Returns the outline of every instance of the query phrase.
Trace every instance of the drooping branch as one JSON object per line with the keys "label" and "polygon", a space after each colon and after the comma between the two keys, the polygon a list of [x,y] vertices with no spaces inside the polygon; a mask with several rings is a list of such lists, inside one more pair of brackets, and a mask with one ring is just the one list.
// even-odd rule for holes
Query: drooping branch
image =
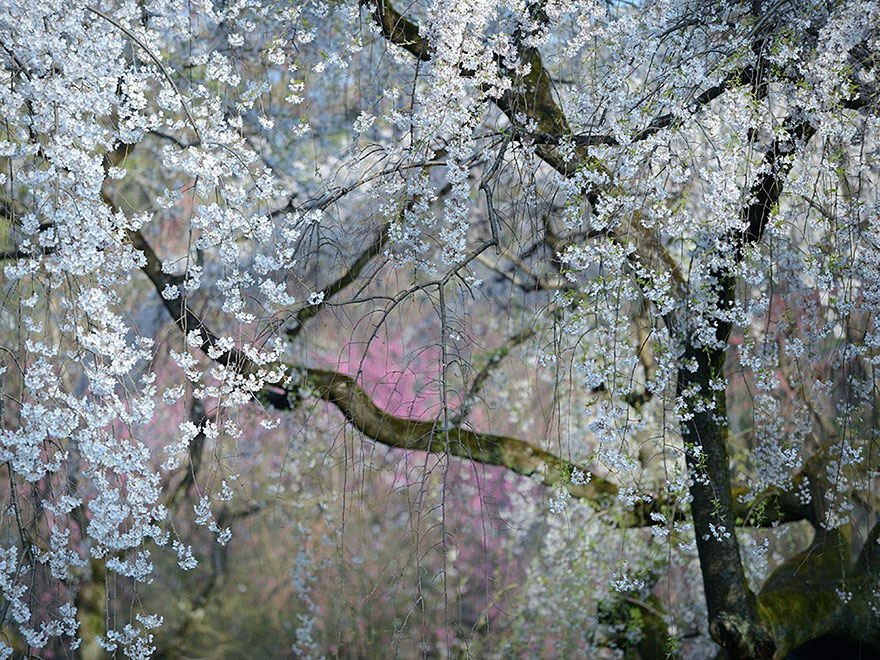
{"label": "drooping branch", "polygon": [[[509,271],[501,268],[495,260],[483,254],[477,259],[485,266],[509,281],[519,289],[525,292],[542,291],[556,291],[570,288],[571,283],[559,277],[546,277],[534,272],[514,255],[502,251],[500,256],[502,256],[513,264],[515,270]],[[516,271],[521,271],[529,279],[524,279]]]}
{"label": "drooping branch", "polygon": [[[522,113],[537,123],[538,132],[551,134],[572,135],[566,116],[554,97],[549,73],[545,70],[539,51],[532,48],[524,52],[531,70],[520,84],[515,84],[500,97],[494,101],[515,127],[517,114]],[[659,267],[669,273],[677,295],[681,298],[686,288],[684,278],[679,267],[658,236],[644,225],[638,212],[633,212],[618,225],[610,230],[611,238],[621,244],[634,246],[640,262],[644,267]],[[601,161],[589,156],[581,149],[576,150],[576,157],[570,162],[566,161],[556,147],[538,144],[535,148],[536,155],[565,177],[585,168],[592,169],[605,175],[608,181],[613,182],[614,178]],[[586,198],[594,208],[599,202],[600,190],[594,186],[583,192]]]}
{"label": "drooping branch", "polygon": [[[516,438],[477,433],[458,427],[443,431],[438,424],[396,417],[383,412],[350,376],[331,371],[306,368],[306,382],[319,397],[335,405],[354,426],[371,439],[391,447],[432,452],[444,452],[448,449],[450,454],[485,464],[503,466],[526,477],[540,472],[543,484],[567,486],[563,480],[571,475],[572,465],[552,454]],[[164,306],[181,330],[199,329],[206,338],[200,347],[205,353],[217,343],[217,337],[180,299],[168,300],[163,298]],[[136,247],[144,252],[146,261],[142,269],[160,294],[167,284],[177,284],[179,279],[162,272],[158,256],[140,232],[132,232],[131,236]],[[593,475],[586,485],[567,484],[573,495],[603,504],[609,504],[617,494],[617,486],[598,476]],[[266,401],[279,409],[292,408],[291,393],[281,393],[275,388],[267,388]],[[232,349],[216,360],[227,364],[230,359],[244,371],[256,371],[255,367],[247,357]]]}
{"label": "drooping branch", "polygon": [[617,487],[602,477],[592,475],[588,483],[579,485],[569,483],[573,467],[588,471],[534,445],[516,438],[475,432],[459,426],[444,429],[439,421],[422,421],[390,415],[376,405],[354,378],[334,371],[309,368],[305,370],[307,382],[317,396],[335,405],[352,424],[366,436],[389,447],[438,453],[445,453],[484,464],[502,466],[522,476],[538,475],[545,485],[560,486],[569,490],[573,496],[590,500],[598,504],[609,504],[618,493]]}
{"label": "drooping branch", "polygon": [[[354,378],[334,371],[288,365],[290,371],[301,372],[304,380],[290,383],[286,389],[269,385],[260,393],[261,399],[281,411],[294,407],[303,385],[307,385],[315,395],[337,407],[350,423],[368,438],[390,447],[451,455],[483,464],[501,466],[523,476],[537,476],[544,485],[565,488],[572,496],[586,501],[599,510],[610,508],[620,491],[614,483],[584,467],[580,466],[518,438],[475,432],[457,425],[444,430],[440,423],[397,417],[386,412],[376,405]],[[169,301],[163,299],[166,309],[182,331],[198,329],[206,339],[199,347],[205,353],[216,344],[217,337],[180,299]],[[136,246],[144,251],[146,262],[142,268],[160,295],[167,283],[175,283],[177,279],[162,272],[158,256],[141,233],[134,232],[131,237],[137,241]],[[650,502],[641,504],[626,513],[619,523],[628,526],[646,526],[658,524],[649,514],[669,509],[661,498],[651,498]],[[244,355],[234,348],[214,360],[223,364],[232,364],[245,373],[254,373],[259,369]],[[786,522],[803,519],[802,512],[781,500],[774,522]],[[744,524],[768,524],[768,520],[757,520],[746,505],[741,505],[736,514]],[[575,468],[589,478],[586,484],[574,484],[571,479]]]}
{"label": "drooping branch", "polygon": [[[171,658],[180,657],[184,650],[186,643],[191,640],[194,627],[203,616],[212,598],[216,598],[221,592],[220,588],[224,582],[228,563],[229,545],[214,544],[211,550],[210,573],[201,580],[197,589],[193,590],[193,595],[182,597],[177,603],[182,620],[163,636],[163,643],[158,646],[152,657],[157,658]],[[221,528],[235,521],[245,519],[260,512],[264,507],[260,504],[254,504],[238,511],[232,511],[226,507],[222,508],[218,516],[217,523]]]}
{"label": "drooping branch", "polygon": [[[569,136],[574,135],[565,114],[554,97],[551,76],[544,67],[539,51],[535,48],[521,46],[519,56],[529,66],[529,73],[521,78],[500,65],[500,72],[510,78],[512,84],[503,94],[491,99],[510,121],[514,131],[519,124],[518,115],[524,115],[535,124],[539,134]],[[639,213],[632,213],[625,221],[611,231],[611,237],[622,244],[634,245],[642,264],[647,267],[658,266],[669,272],[677,294],[682,297],[687,287],[679,267],[658,236],[643,224]],[[399,13],[388,0],[375,0],[373,15],[388,41],[407,50],[421,60],[429,60],[431,56],[431,43],[419,36],[418,27]],[[570,161],[565,160],[556,146],[538,143],[534,148],[538,157],[563,176],[568,176],[583,168],[593,168],[607,175],[609,181],[615,180],[601,162],[588,156],[581,148],[577,149],[575,157]],[[595,186],[583,192],[594,207],[599,200],[599,191]],[[462,71],[466,78],[470,72]]]}
{"label": "drooping branch", "polygon": [[[285,331],[288,339],[293,340],[299,335],[307,321],[317,316],[328,303],[331,298],[355,282],[362,272],[374,258],[381,254],[389,242],[391,223],[386,222],[378,230],[373,240],[357,257],[344,273],[323,288],[319,302],[302,307],[293,317],[294,324]],[[386,175],[418,167],[422,169],[423,174],[427,174],[430,168],[440,165],[445,165],[445,161],[434,158],[420,163],[400,165],[368,176],[351,185],[343,187],[317,200],[309,208],[324,210],[358,187]],[[449,184],[438,192],[438,198],[446,194],[452,188]],[[417,196],[406,203],[404,209],[411,208]],[[445,156],[445,151],[441,150],[435,156]],[[402,209],[401,218],[405,215]]]}
{"label": "drooping branch", "polygon": [[[390,416],[375,405],[353,378],[331,371],[306,368],[307,384],[313,388],[318,396],[334,404],[357,429],[378,442],[393,447],[433,452],[446,450],[446,431],[441,431],[436,423],[412,420]],[[544,469],[543,482],[549,485],[565,485],[562,481],[564,474],[571,475],[571,465],[558,457],[519,439],[477,433],[456,427],[449,430],[449,454],[487,464],[504,466],[515,472],[528,476]],[[170,300],[163,298],[164,307],[182,331],[200,330],[205,339],[199,348],[205,353],[217,343],[218,337],[180,299]],[[140,232],[131,232],[135,246],[144,252],[146,263],[141,267],[160,295],[166,285],[179,283],[179,279],[162,272],[158,256]],[[572,494],[587,499],[614,497],[618,489],[611,483],[595,475],[586,486],[571,486]],[[224,364],[236,364],[243,372],[255,372],[257,367],[247,357],[233,348],[215,360]],[[277,388],[266,388],[266,401],[280,410],[292,407],[293,392],[279,392]]]}
{"label": "drooping branch", "polygon": [[516,347],[528,341],[538,333],[536,325],[531,326],[512,335],[501,346],[490,352],[483,365],[476,374],[468,390],[463,399],[459,409],[453,416],[451,421],[455,424],[459,424],[469,416],[484,386],[494,370],[510,353]]}
{"label": "drooping branch", "polygon": [[191,486],[196,483],[203,462],[206,437],[204,431],[204,425],[208,418],[201,399],[193,398],[189,411],[190,421],[198,427],[198,431],[194,438],[190,441],[188,449],[188,464],[182,465],[179,469],[182,475],[180,480],[171,492],[167,500],[168,509],[174,511],[179,504],[185,499]]}
{"label": "drooping branch", "polygon": [[[558,146],[568,142],[578,147],[599,146],[619,146],[619,142],[611,133],[595,134],[557,134],[526,131],[516,127],[515,134],[525,137],[536,144]],[[689,107],[691,112],[695,113],[709,104],[734,86],[751,84],[757,74],[755,68],[750,66],[730,73],[720,82],[694,97]],[[661,131],[681,124],[682,117],[672,113],[665,113],[654,118],[642,129],[629,138],[631,143],[641,142],[655,135]]]}
{"label": "drooping branch", "polygon": [[[314,395],[336,406],[349,422],[365,436],[381,444],[395,448],[450,455],[484,464],[501,466],[523,476],[538,476],[543,484],[566,489],[573,497],[588,500],[595,508],[604,508],[610,505],[620,492],[615,484],[584,467],[568,461],[523,440],[514,437],[476,432],[457,425],[444,429],[439,421],[426,421],[394,416],[379,407],[353,377],[335,371],[311,368],[298,368]],[[732,508],[733,515],[739,525],[771,526],[804,519],[807,514],[806,508],[793,496],[775,491],[769,491],[758,498],[763,505],[759,513],[755,505],[737,501]],[[624,524],[631,526],[648,526],[656,524],[649,513],[669,510],[663,498],[653,498],[649,504],[636,507],[625,519]],[[588,476],[589,482],[581,486],[570,482],[574,468]]]}
{"label": "drooping branch", "polygon": [[389,235],[389,225],[386,223],[380,228],[371,244],[359,255],[351,266],[341,275],[322,290],[321,303],[304,307],[294,316],[296,324],[286,331],[288,338],[292,339],[298,336],[307,321],[317,315],[324,307],[329,299],[353,283],[372,259],[381,253],[387,243]]}

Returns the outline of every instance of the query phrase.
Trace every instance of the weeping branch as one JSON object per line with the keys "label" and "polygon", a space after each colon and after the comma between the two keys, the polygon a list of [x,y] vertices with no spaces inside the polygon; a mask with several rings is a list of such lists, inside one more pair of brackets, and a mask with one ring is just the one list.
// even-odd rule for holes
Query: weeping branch
{"label": "weeping branch", "polygon": [[[686,455],[689,472],[696,477],[690,488],[693,500],[691,508],[696,533],[712,636],[721,646],[735,657],[771,657],[775,644],[759,614],[755,597],[747,587],[735,532],[736,516],[730,480],[725,395],[715,396],[714,411],[695,413],[681,428],[683,439],[691,449]],[[529,72],[494,101],[515,127],[520,112],[533,120],[539,134],[569,136],[573,135],[564,113],[554,98],[551,78],[544,68],[538,49],[519,46],[520,59],[529,64]],[[687,283],[677,264],[654,232],[645,228],[637,212],[631,214],[612,235],[613,240],[633,246],[643,266],[660,268],[670,273],[676,297],[682,302],[688,299]],[[781,182],[790,166],[778,166],[776,158],[780,145],[774,144],[768,159],[768,175],[762,176],[750,192],[750,204],[742,212],[746,233],[735,254],[740,258],[743,243],[759,240],[781,191]],[[702,392],[710,392],[710,379],[722,373],[726,355],[723,348],[706,350],[687,341],[684,358],[696,360],[699,367],[695,374],[683,369],[679,371],[677,388],[679,395],[696,384]],[[580,147],[571,163],[551,143],[535,144],[535,153],[564,177],[584,167],[604,174],[609,182],[614,180],[604,165]],[[716,273],[720,309],[728,309],[733,302],[735,279],[727,268]],[[386,2],[379,0],[376,5],[376,16],[379,23],[397,25],[403,18]],[[730,322],[720,321],[716,333],[720,347],[727,344],[731,327]],[[393,30],[384,29],[383,33],[393,43],[406,47],[406,40]],[[753,90],[760,91],[764,75],[758,69],[750,81]],[[584,193],[594,208],[599,199],[599,191],[594,186]],[[415,54],[423,60],[431,45],[422,41]],[[808,138],[809,125],[803,125],[801,137]],[[656,130],[664,128],[662,121]]]}
{"label": "weeping branch", "polygon": [[390,415],[376,405],[354,378],[332,371],[308,368],[306,372],[307,381],[318,397],[335,405],[350,423],[366,436],[389,447],[451,455],[484,464],[502,466],[522,476],[538,476],[544,485],[565,487],[574,497],[590,500],[600,505],[610,505],[618,491],[616,486],[602,477],[591,475],[589,482],[583,485],[570,484],[572,470],[576,468],[590,475],[588,470],[517,438],[475,432],[459,426],[444,429],[440,421],[422,421]]}
{"label": "weeping branch", "polygon": [[[163,272],[159,258],[140,230],[129,232],[129,237],[134,247],[144,253],[146,260],[142,270],[150,280],[159,294],[165,308],[184,333],[194,330],[200,330],[202,335],[202,342],[199,348],[207,354],[208,350],[216,348],[220,338],[209,330],[197,315],[193,313],[185,303],[182,295],[170,300],[161,295],[166,286],[182,286],[184,278],[179,276],[173,276]],[[222,353],[216,361],[228,367],[250,363],[251,362],[236,349],[232,348]]]}
{"label": "weeping branch", "polygon": [[372,260],[376,256],[382,253],[388,241],[389,233],[389,226],[387,223],[382,226],[369,246],[359,255],[351,266],[340,276],[322,290],[323,296],[320,304],[303,307],[295,316],[295,325],[286,331],[287,336],[291,340],[298,336],[307,321],[317,315],[324,307],[329,299],[356,281],[363,270]]}
{"label": "weeping branch", "polygon": [[[573,497],[587,501],[599,511],[612,508],[620,489],[610,480],[528,442],[514,437],[476,432],[457,425],[444,429],[439,421],[424,421],[394,416],[378,407],[353,377],[334,371],[288,365],[291,371],[298,372],[303,376],[303,380],[289,384],[285,388],[268,386],[260,393],[261,400],[279,410],[290,410],[298,404],[298,393],[305,384],[315,396],[335,406],[353,426],[369,439],[392,448],[449,455],[479,463],[503,467],[517,474],[536,478],[544,485],[566,489]],[[773,516],[758,519],[747,505],[741,504],[737,512],[743,524],[770,524],[804,519],[803,512],[780,498]],[[670,511],[672,507],[661,498],[651,498],[651,502],[643,503],[624,513],[619,525],[639,527],[657,524],[650,514]],[[179,300],[165,301],[165,308],[182,331],[200,330],[203,336],[216,340],[217,336]],[[146,262],[142,268],[159,294],[166,284],[177,279],[161,272],[160,262],[155,252],[138,231],[132,235],[145,250]],[[233,349],[215,360],[224,364],[229,360],[243,373],[255,373],[259,368],[246,357]],[[587,484],[572,484],[571,477],[575,468],[589,477]],[[207,338],[200,347],[205,354],[213,344]]]}
{"label": "weeping branch", "polygon": [[459,424],[469,416],[484,386],[493,372],[514,348],[528,341],[537,335],[538,329],[533,325],[512,335],[505,343],[491,352],[483,365],[476,374],[463,400],[460,408],[451,419],[454,424]]}
{"label": "weeping branch", "polygon": [[[573,136],[565,114],[554,98],[551,77],[544,66],[538,49],[521,47],[520,58],[530,64],[529,74],[516,79],[513,72],[509,72],[513,85],[493,102],[506,116],[516,131],[518,114],[523,114],[536,123],[538,134]],[[634,245],[641,261],[646,267],[661,266],[670,273],[677,293],[684,294],[686,287],[680,268],[656,234],[642,224],[639,213],[635,213],[612,232],[612,238],[621,243]],[[406,50],[424,62],[430,59],[432,50],[430,42],[419,36],[418,26],[403,16],[387,0],[376,0],[370,3],[364,0],[363,4],[371,4],[374,8],[373,15],[383,34],[389,42]],[[549,166],[566,177],[583,168],[594,169],[607,175],[610,182],[613,178],[601,162],[588,156],[582,147],[578,147],[573,161],[563,159],[556,146],[549,144],[536,144],[535,153]],[[594,187],[584,192],[588,200],[594,207],[599,198],[599,191]],[[461,71],[462,76],[469,77],[473,72]]]}
{"label": "weeping branch", "polygon": [[[620,142],[609,133],[599,134],[559,134],[532,132],[517,128],[515,134],[526,138],[536,144],[558,146],[567,142],[579,147],[598,146],[620,146]],[[694,97],[689,109],[694,114],[733,87],[750,84],[755,80],[757,73],[754,67],[749,66],[730,73],[720,82]],[[629,139],[631,143],[644,141],[663,130],[679,126],[683,121],[681,117],[672,113],[667,113],[656,117]]]}

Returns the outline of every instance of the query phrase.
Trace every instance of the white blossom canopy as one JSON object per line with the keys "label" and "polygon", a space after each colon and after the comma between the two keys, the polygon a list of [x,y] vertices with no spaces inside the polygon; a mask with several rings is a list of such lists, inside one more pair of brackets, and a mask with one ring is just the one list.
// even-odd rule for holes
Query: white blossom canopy
{"label": "white blossom canopy", "polygon": [[[240,436],[239,410],[261,405],[267,430],[282,413],[321,401],[337,409],[368,441],[506,467],[552,488],[551,510],[563,511],[572,496],[601,511],[609,527],[655,527],[677,552],[699,555],[709,634],[733,657],[772,657],[824,633],[863,635],[878,646],[877,437],[880,286],[880,4],[874,0],[650,0],[634,3],[538,0],[320,1],[0,0],[0,202],[4,226],[0,459],[7,474],[0,541],[0,624],[10,634],[6,651],[93,645],[82,615],[84,584],[106,572],[142,584],[154,579],[153,556],[167,546],[185,571],[197,561],[174,525],[185,519],[208,528],[222,546],[231,540],[234,512],[250,509],[226,479],[201,479],[199,452]],[[392,414],[374,401],[361,378],[312,363],[315,317],[332,312],[361,316],[371,341],[394,310],[421,303],[437,311],[437,331],[423,341],[440,347],[439,410],[433,418]],[[834,579],[827,616],[813,627],[784,621],[785,572],[749,588],[735,528],[800,521],[841,542],[850,560]],[[574,393],[570,429],[555,441],[493,433],[473,419],[491,375],[517,349]],[[122,626],[100,632],[101,647],[140,658],[153,653],[160,617],[142,611]],[[164,409],[176,411],[174,441],[154,442],[150,425]],[[621,569],[611,585],[621,592],[650,592],[651,585]],[[464,357],[485,344],[494,347],[471,365]],[[160,324],[147,312],[158,304],[168,313]]]}

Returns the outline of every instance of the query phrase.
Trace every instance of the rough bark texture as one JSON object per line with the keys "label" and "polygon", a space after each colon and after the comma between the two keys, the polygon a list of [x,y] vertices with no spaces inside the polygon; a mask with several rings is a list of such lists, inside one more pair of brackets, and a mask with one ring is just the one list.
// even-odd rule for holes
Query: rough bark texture
{"label": "rough bark texture", "polygon": [[308,383],[319,397],[334,404],[353,425],[366,436],[391,447],[448,454],[485,464],[503,466],[523,476],[538,475],[544,485],[565,487],[575,496],[595,502],[597,506],[610,505],[619,490],[614,484],[594,475],[586,485],[573,485],[570,479],[572,468],[586,469],[563,460],[555,455],[517,438],[475,432],[458,426],[445,429],[439,421],[420,421],[390,415],[376,405],[354,378],[331,371],[316,369],[307,369]]}
{"label": "rough bark texture", "polygon": [[757,611],[757,601],[747,586],[735,530],[735,516],[729,470],[727,415],[724,392],[712,392],[708,382],[723,369],[725,353],[722,349],[706,350],[689,347],[684,356],[685,362],[694,359],[699,367],[693,372],[682,368],[678,375],[678,394],[697,384],[705,397],[711,391],[714,395],[714,406],[702,412],[693,412],[693,418],[681,425],[681,433],[687,449],[686,461],[691,480],[690,493],[692,497],[691,508],[709,618],[709,629],[713,638],[732,658],[772,658],[776,646],[762,623]]}
{"label": "rough bark texture", "polygon": [[[710,635],[733,658],[772,658],[775,650],[773,638],[760,618],[756,598],[747,585],[735,529],[736,517],[730,476],[728,446],[728,417],[725,391],[711,388],[712,379],[723,379],[727,345],[732,327],[729,322],[718,320],[716,330],[716,345],[711,347],[697,346],[691,341],[690,328],[685,328],[687,342],[677,378],[677,395],[682,396],[691,390],[687,405],[692,416],[681,423],[680,428],[686,451],[686,462],[690,478],[691,509],[708,611]],[[720,309],[730,309],[735,291],[735,279],[723,272],[717,272],[715,294]]]}

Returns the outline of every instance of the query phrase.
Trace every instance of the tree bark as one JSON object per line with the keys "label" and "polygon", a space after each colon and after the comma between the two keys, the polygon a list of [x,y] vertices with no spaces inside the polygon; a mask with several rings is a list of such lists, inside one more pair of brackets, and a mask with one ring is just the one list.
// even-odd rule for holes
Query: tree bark
{"label": "tree bark", "polygon": [[[725,391],[712,390],[711,380],[723,377],[727,343],[731,328],[730,323],[719,321],[716,334],[720,347],[698,347],[688,340],[677,381],[677,394],[682,397],[689,389],[693,394],[689,402],[690,418],[681,423],[681,434],[686,448],[686,462],[690,478],[691,510],[707,605],[710,635],[733,659],[773,658],[775,643],[759,617],[756,597],[747,586],[735,529],[735,514],[729,469],[727,408]],[[731,277],[720,277],[720,300],[728,304],[733,297],[734,283]],[[696,370],[686,368],[696,362]]]}

